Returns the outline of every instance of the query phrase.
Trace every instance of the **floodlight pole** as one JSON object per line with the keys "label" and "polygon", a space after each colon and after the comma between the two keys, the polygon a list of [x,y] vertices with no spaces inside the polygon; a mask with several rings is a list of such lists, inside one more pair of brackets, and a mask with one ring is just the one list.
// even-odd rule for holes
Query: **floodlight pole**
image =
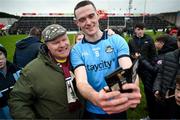
{"label": "floodlight pole", "polygon": [[124,25],[126,29],[127,25],[127,20],[131,17],[131,13],[132,5],[133,0],[129,0],[128,10],[129,14],[128,12],[128,17],[126,17],[126,14],[124,20],[125,18],[125,25]]}
{"label": "floodlight pole", "polygon": [[129,18],[131,15],[132,3],[133,0],[129,0],[129,8],[128,6],[129,12]]}
{"label": "floodlight pole", "polygon": [[145,22],[145,18],[146,6],[146,0],[145,0],[144,7],[143,20],[142,22],[144,23]]}

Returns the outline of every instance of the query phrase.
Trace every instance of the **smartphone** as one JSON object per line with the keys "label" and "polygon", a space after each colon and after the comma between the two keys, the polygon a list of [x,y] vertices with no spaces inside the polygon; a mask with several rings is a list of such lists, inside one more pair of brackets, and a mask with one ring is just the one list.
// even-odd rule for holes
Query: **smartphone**
{"label": "smartphone", "polygon": [[137,75],[137,70],[139,62],[138,58],[137,60],[134,61],[132,67],[128,69],[123,69],[120,67],[119,67],[110,73],[105,76],[105,79],[110,91],[117,90],[118,90],[123,93],[126,92],[132,92],[131,88],[130,90],[123,90],[122,87],[125,83],[131,83],[135,82]]}

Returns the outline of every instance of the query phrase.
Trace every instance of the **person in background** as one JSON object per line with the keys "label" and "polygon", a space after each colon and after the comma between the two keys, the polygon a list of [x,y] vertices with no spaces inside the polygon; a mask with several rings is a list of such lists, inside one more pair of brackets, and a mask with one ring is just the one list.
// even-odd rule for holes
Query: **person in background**
{"label": "person in background", "polygon": [[139,66],[138,73],[142,81],[144,86],[144,90],[146,98],[148,111],[149,113],[149,117],[152,118],[153,118],[154,108],[154,104],[152,96],[153,96],[152,90],[153,84],[154,79],[152,75],[149,71],[149,66],[148,68],[147,64],[152,65],[155,58],[156,58],[157,54],[156,55],[156,50],[153,39],[149,36],[150,35],[145,34],[145,25],[142,23],[137,23],[134,28],[134,36],[130,39],[128,43],[129,45],[130,53],[132,60],[134,60],[139,58]]}
{"label": "person in background", "polygon": [[[176,104],[180,107],[180,72],[179,70],[176,76],[176,82],[175,95]],[[180,111],[180,108],[179,109]]]}
{"label": "person in background", "polygon": [[75,36],[75,44],[79,42],[83,39],[84,35],[82,32],[78,32]]}
{"label": "person in background", "polygon": [[[168,52],[176,50],[178,47],[177,48],[177,43],[170,35],[165,34],[158,36],[155,40],[155,47],[158,53],[156,58],[151,63],[151,64],[148,62],[144,62],[144,65],[149,72],[150,75],[152,80],[151,81],[152,87],[154,83],[157,76],[158,71],[160,66],[162,63],[162,59],[163,59],[165,54]],[[163,119],[166,112],[166,107],[164,107],[163,103],[156,99],[156,97],[154,95],[153,89],[151,92],[150,91],[147,98],[151,98],[146,101],[151,104],[147,107],[149,107],[149,117],[152,119]]]}
{"label": "person in background", "polygon": [[8,61],[7,60],[7,52],[5,48],[0,43],[0,119],[12,119],[10,114],[8,104],[7,102],[9,97],[9,93],[12,89],[16,81],[19,77],[20,69],[15,65]]}
{"label": "person in background", "polygon": [[[179,107],[180,105],[180,73],[178,70],[176,77],[176,83],[175,96],[176,103]],[[180,28],[178,28],[177,37],[178,40],[180,40]],[[180,47],[180,42],[179,45]],[[180,111],[180,110],[179,109],[179,111]]]}
{"label": "person in background", "polygon": [[53,24],[48,26],[42,31],[42,35],[44,42],[42,46],[40,47],[40,51],[38,57],[26,65],[22,71],[21,75],[10,94],[9,104],[12,117],[16,119],[80,119],[83,114],[83,103],[81,102],[81,98],[73,84],[74,84],[74,76],[70,68],[69,56],[70,50],[70,43],[65,28],[57,24]]}
{"label": "person in background", "polygon": [[28,63],[32,60],[37,57],[39,50],[40,45],[42,44],[41,41],[41,31],[40,29],[36,27],[32,27],[30,30],[29,35],[28,37],[17,42],[16,45],[15,52],[13,58],[13,63],[17,65],[17,66],[22,68]]}
{"label": "person in background", "polygon": [[158,53],[158,55],[163,54],[168,52],[173,51],[178,48],[177,43],[177,41],[169,35],[167,34],[163,34],[165,35],[161,35],[156,38],[155,42],[155,46]]}
{"label": "person in background", "polygon": [[177,107],[177,111],[176,109],[177,117],[179,114],[179,117],[176,118],[180,118],[180,73],[179,69],[176,76],[176,82],[175,95],[175,99],[176,103],[178,106]]}
{"label": "person in background", "polygon": [[132,89],[132,92],[128,93],[122,93],[117,90],[109,92],[105,92],[108,90],[106,81],[105,80],[105,75],[113,71],[119,66],[123,68],[130,68],[132,64],[131,60],[129,56],[129,49],[127,43],[123,38],[116,34],[108,36],[107,31],[101,31],[99,27],[99,17],[97,13],[95,5],[89,0],[85,0],[80,2],[75,6],[74,10],[75,22],[84,34],[84,38],[79,43],[74,45],[70,53],[71,63],[74,69],[77,87],[81,94],[86,100],[86,109],[85,113],[84,118],[89,119],[126,119],[127,117],[125,111],[130,108],[135,108],[140,102],[141,97],[140,90],[138,86],[138,80],[136,80],[136,83],[128,83],[123,86],[123,89]]}
{"label": "person in background", "polygon": [[162,61],[162,63],[157,74],[157,76],[154,83],[153,88],[154,96],[163,103],[165,111],[164,116],[165,119],[179,119],[180,117],[180,111],[176,103],[174,96],[176,82],[175,78],[177,73],[180,68],[180,34],[180,30],[178,30],[177,39],[177,41],[178,49],[175,50],[171,52],[166,53],[163,58]]}
{"label": "person in background", "polygon": [[178,28],[175,26],[171,27],[171,30],[169,31],[169,35],[171,35],[174,39],[175,41],[177,37]]}

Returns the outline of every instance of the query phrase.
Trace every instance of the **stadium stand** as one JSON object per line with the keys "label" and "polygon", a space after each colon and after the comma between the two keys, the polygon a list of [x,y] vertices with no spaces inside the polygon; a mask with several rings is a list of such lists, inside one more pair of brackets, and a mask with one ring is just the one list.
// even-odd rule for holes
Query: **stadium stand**
{"label": "stadium stand", "polygon": [[2,35],[2,33],[7,33],[10,28],[10,26],[20,18],[21,17],[10,14],[2,12],[0,12],[0,24],[3,24],[3,26],[4,27],[0,28],[0,35]]}
{"label": "stadium stand", "polygon": [[[43,29],[47,26],[54,23],[63,25],[69,31],[78,31],[78,27],[75,24],[73,20],[73,16],[69,16],[65,17],[66,16],[60,17],[43,17],[39,16],[33,17],[22,16],[18,21],[14,23],[10,29],[10,33],[14,33],[23,34],[28,33],[31,27],[32,28],[34,26],[41,27],[39,28]],[[146,28],[149,29],[153,29],[153,28],[155,25],[157,29],[162,29],[167,26],[170,25],[170,22],[161,19],[156,16],[146,16],[145,19]],[[112,16],[107,19],[101,19],[100,22],[101,29],[103,29],[107,28],[108,24],[110,26],[125,26],[125,16]],[[126,27],[130,27],[134,26],[137,22],[142,22],[143,16],[131,16],[133,17],[129,17],[129,18],[126,22]],[[106,23],[109,21],[109,24]]]}

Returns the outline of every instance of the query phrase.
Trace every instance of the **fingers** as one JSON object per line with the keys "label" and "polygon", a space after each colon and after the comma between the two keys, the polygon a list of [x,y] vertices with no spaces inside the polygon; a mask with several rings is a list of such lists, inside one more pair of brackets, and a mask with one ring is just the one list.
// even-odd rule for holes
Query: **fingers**
{"label": "fingers", "polygon": [[157,99],[159,96],[159,91],[155,91],[154,95]]}
{"label": "fingers", "polygon": [[121,93],[118,91],[113,91],[109,92],[111,91],[106,87],[105,87],[101,90],[100,90],[99,94],[101,98],[106,99],[107,99],[107,100],[117,96]]}
{"label": "fingers", "polygon": [[[99,93],[99,104],[98,102],[99,107],[100,107],[106,112],[109,114],[121,112],[127,110],[129,105],[128,103],[128,99],[127,97],[123,97],[119,91],[116,91],[106,92],[102,89]],[[106,89],[105,87],[104,89]]]}
{"label": "fingers", "polygon": [[109,90],[108,87],[103,88],[105,89],[100,90],[99,95],[99,101],[98,106],[102,108],[103,110],[109,114],[122,112],[123,111],[127,110],[129,108],[136,108],[137,106],[140,102],[141,96],[139,87],[135,84],[133,83],[130,83],[123,85],[123,89],[125,90],[130,89],[132,89],[132,92],[130,93],[122,93],[119,91],[117,91],[105,92]]}
{"label": "fingers", "polygon": [[107,108],[104,109],[104,111],[105,111],[109,114],[119,113],[125,111],[129,108],[129,103],[128,102],[124,102],[126,103],[114,106]]}
{"label": "fingers", "polygon": [[134,91],[135,91],[139,92],[140,90],[140,89],[136,84],[132,83],[126,83],[128,84],[124,84],[122,87],[124,90],[131,89]]}
{"label": "fingers", "polygon": [[123,93],[123,95],[128,97],[129,101],[131,99],[135,99],[140,100],[141,98],[140,88],[135,84],[133,83],[126,83],[128,84],[124,84],[122,87],[124,91],[125,90],[131,89],[133,91],[128,93]]}
{"label": "fingers", "polygon": [[128,101],[130,105],[130,108],[136,108],[139,103],[140,105],[141,100],[141,96],[142,97],[140,92],[140,88],[135,84],[133,83],[130,83],[123,85],[123,89],[132,89],[132,92],[128,93],[124,93],[121,95],[126,96],[128,97]]}

